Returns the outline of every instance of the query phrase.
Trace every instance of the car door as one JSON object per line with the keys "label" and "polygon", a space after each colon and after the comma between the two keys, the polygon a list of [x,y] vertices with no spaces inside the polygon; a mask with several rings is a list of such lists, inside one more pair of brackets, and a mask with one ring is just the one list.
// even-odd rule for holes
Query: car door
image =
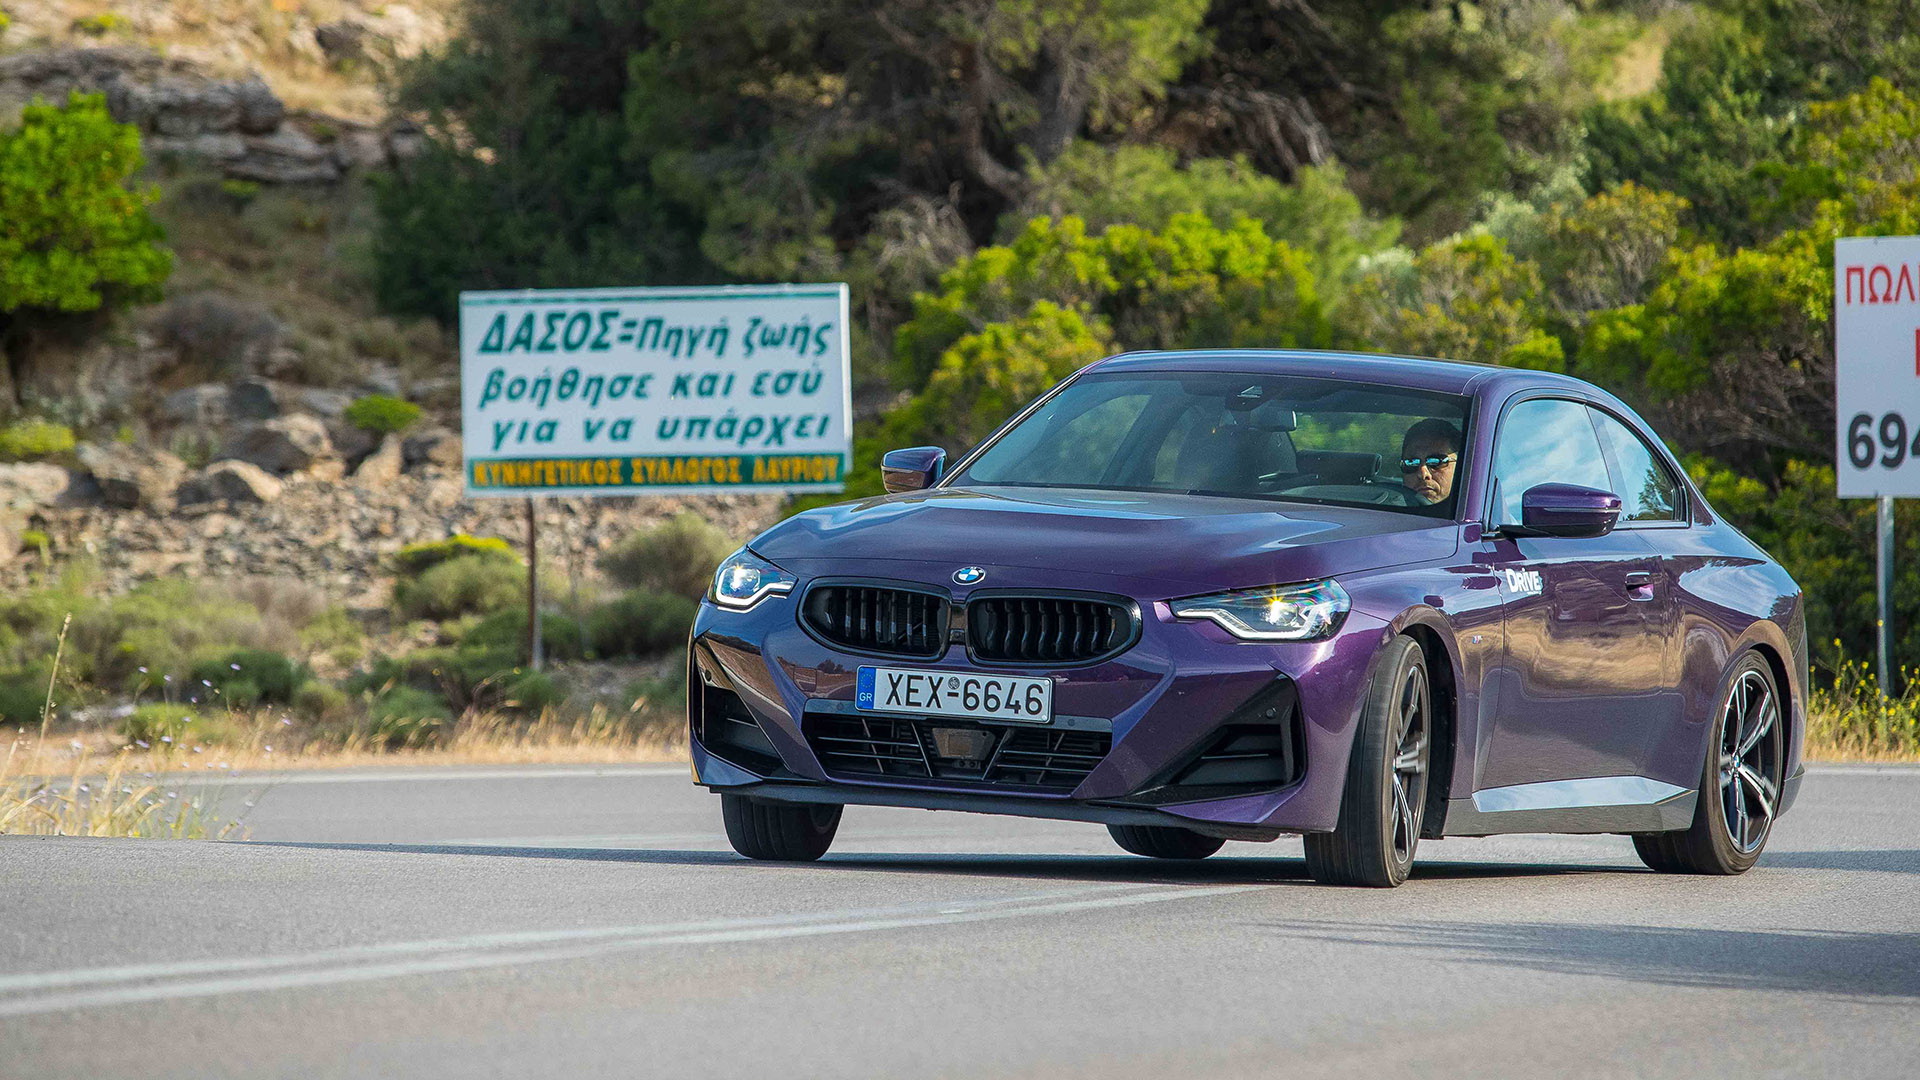
{"label": "car door", "polygon": [[1475,792],[1550,781],[1638,775],[1651,733],[1663,727],[1672,704],[1663,690],[1672,670],[1662,655],[1673,591],[1662,581],[1659,556],[1638,529],[1621,529],[1597,538],[1518,537],[1500,532],[1497,526],[1519,523],[1522,493],[1541,483],[1564,483],[1610,491],[1617,485],[1588,405],[1570,399],[1534,398],[1511,406],[1495,435],[1491,496],[1482,556],[1499,577],[1504,642],[1493,728],[1485,737]]}
{"label": "car door", "polygon": [[1639,775],[1688,786],[1698,779],[1690,773],[1664,777],[1658,763],[1694,762],[1699,732],[1685,730],[1686,700],[1681,684],[1684,669],[1681,608],[1685,599],[1677,581],[1687,561],[1685,544],[1691,523],[1685,489],[1671,465],[1634,424],[1598,406],[1591,411],[1622,506],[1616,532],[1634,532],[1648,545],[1658,562],[1657,594],[1648,598],[1646,613],[1653,626],[1657,642],[1657,685],[1649,688],[1646,730]]}

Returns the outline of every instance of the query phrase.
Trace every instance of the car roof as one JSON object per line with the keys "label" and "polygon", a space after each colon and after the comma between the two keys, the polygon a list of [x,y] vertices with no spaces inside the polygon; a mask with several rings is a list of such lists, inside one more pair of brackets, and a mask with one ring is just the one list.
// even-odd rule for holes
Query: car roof
{"label": "car roof", "polygon": [[1134,351],[1110,357],[1090,366],[1086,372],[1149,371],[1221,371],[1347,379],[1456,394],[1507,393],[1535,386],[1577,391],[1611,397],[1585,381],[1554,373],[1443,359],[1341,351],[1250,349]]}

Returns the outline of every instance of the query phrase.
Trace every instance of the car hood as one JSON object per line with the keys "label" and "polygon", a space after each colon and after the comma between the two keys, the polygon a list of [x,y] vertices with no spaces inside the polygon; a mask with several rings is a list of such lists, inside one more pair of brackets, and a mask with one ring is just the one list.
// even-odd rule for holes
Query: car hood
{"label": "car hood", "polygon": [[1315,579],[1397,564],[1445,559],[1457,548],[1458,527],[1452,522],[1384,510],[1204,496],[1073,489],[939,489],[874,498],[812,510],[779,523],[752,542],[754,551],[802,575],[904,576],[943,583],[960,566],[986,567],[992,584],[1027,586],[1087,577],[1116,579],[1102,585],[1135,595],[1165,596]]}

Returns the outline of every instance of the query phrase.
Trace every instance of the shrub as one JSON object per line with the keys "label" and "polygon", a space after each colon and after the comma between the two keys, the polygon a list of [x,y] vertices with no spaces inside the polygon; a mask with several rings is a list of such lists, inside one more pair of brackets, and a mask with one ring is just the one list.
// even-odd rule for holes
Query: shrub
{"label": "shrub", "polygon": [[683,596],[636,589],[595,610],[588,618],[587,639],[596,654],[603,657],[627,656],[644,657],[659,655],[685,643],[697,610],[697,604]]}
{"label": "shrub", "polygon": [[367,718],[357,731],[370,745],[385,749],[420,747],[434,742],[450,718],[447,703],[438,695],[409,686],[395,686],[374,698],[370,705]]}
{"label": "shrub", "polygon": [[344,417],[352,426],[378,434],[390,434],[404,431],[418,421],[422,413],[420,406],[401,399],[385,395],[372,395],[355,400],[345,409]]}
{"label": "shrub", "polygon": [[192,679],[219,692],[230,705],[242,708],[264,703],[290,704],[301,687],[311,679],[311,674],[304,666],[281,654],[266,650],[244,648],[231,650],[217,657],[197,663],[191,671]]}
{"label": "shrub", "polygon": [[235,369],[251,357],[262,355],[285,335],[285,329],[264,304],[223,293],[207,291],[189,294],[169,301],[154,320],[153,329],[161,343],[175,349],[181,361],[218,371]]}
{"label": "shrub", "polygon": [[[460,638],[463,646],[522,649],[526,633],[526,618],[524,609],[498,611],[484,617]],[[541,624],[544,653],[548,658],[558,660],[577,660],[584,656],[585,644],[581,623],[569,616],[558,613],[542,613]]]}
{"label": "shrub", "polygon": [[703,594],[720,562],[736,547],[724,532],[696,514],[684,512],[655,527],[628,537],[602,558],[601,567],[621,586],[695,598]]}
{"label": "shrub", "polygon": [[518,563],[519,559],[507,541],[496,537],[476,537],[464,534],[456,534],[443,540],[423,542],[405,546],[391,556],[391,561],[396,573],[403,575],[417,575],[435,566],[455,558],[466,556],[480,556]]}
{"label": "shrub", "polygon": [[70,24],[70,33],[93,37],[102,37],[112,33],[129,29],[131,25],[125,16],[112,12],[77,17]]}
{"label": "shrub", "polygon": [[186,706],[160,703],[149,703],[138,707],[121,721],[120,734],[131,742],[145,742],[151,744],[171,743],[177,746],[206,745],[236,745],[246,742],[249,732],[229,716],[220,714],[204,714]]}
{"label": "shrub", "polygon": [[74,450],[76,439],[70,427],[38,418],[24,418],[13,422],[0,429],[0,461],[14,462],[37,460]]}
{"label": "shrub", "polygon": [[346,713],[351,701],[346,692],[337,687],[321,682],[307,682],[299,687],[294,693],[291,704],[294,711],[307,718],[317,720],[338,717]]}
{"label": "shrub", "polygon": [[530,714],[537,715],[558,702],[563,696],[553,678],[545,672],[523,671],[507,682],[500,692],[500,704]]}
{"label": "shrub", "polygon": [[524,602],[525,572],[517,563],[488,555],[463,555],[430,567],[416,577],[403,577],[395,581],[394,598],[397,609],[408,618],[450,618],[463,615],[491,613]]}
{"label": "shrub", "polygon": [[0,718],[9,724],[28,726],[40,721],[48,690],[48,680],[45,675],[22,670],[0,678]]}

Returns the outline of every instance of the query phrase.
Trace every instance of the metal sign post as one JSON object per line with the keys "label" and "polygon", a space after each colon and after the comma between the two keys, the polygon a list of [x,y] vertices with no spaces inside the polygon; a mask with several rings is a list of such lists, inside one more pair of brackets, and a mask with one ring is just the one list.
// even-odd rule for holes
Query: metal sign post
{"label": "metal sign post", "polygon": [[539,617],[540,601],[538,570],[538,533],[535,500],[530,496],[525,503],[527,533],[528,569],[527,592],[527,653],[531,670],[538,672],[543,668],[543,635],[541,621]]}
{"label": "metal sign post", "polygon": [[1834,294],[1837,494],[1841,497],[1877,498],[1876,673],[1882,694],[1892,694],[1895,669],[1891,652],[1894,539],[1894,498],[1920,496],[1920,237],[1841,238],[1835,241]]}

